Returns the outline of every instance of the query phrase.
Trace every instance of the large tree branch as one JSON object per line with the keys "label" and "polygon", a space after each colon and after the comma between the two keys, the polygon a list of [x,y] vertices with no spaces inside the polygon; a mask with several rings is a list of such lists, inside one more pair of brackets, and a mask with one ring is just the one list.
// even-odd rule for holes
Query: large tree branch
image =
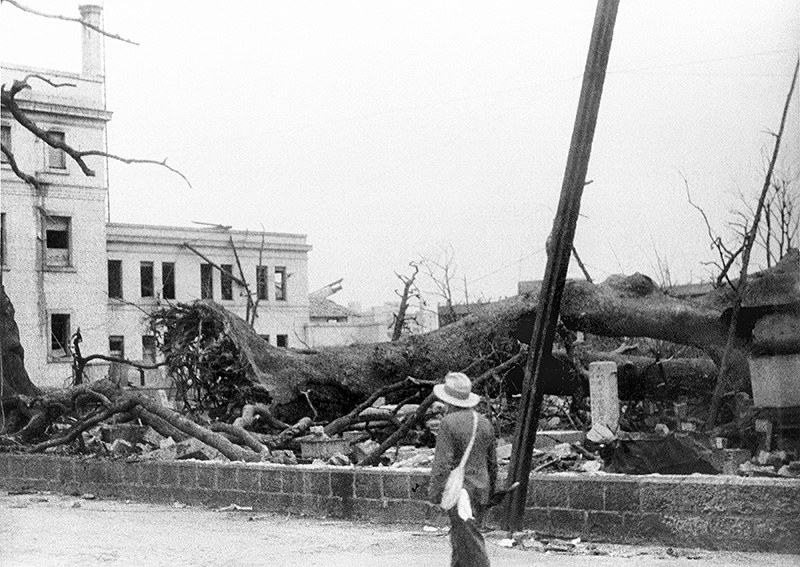
{"label": "large tree branch", "polygon": [[134,45],[139,45],[137,42],[107,31],[98,26],[79,18],[47,13],[39,11],[24,5],[16,0],[0,0],[0,3],[7,2],[20,10],[40,17],[77,23],[106,37]]}
{"label": "large tree branch", "polygon": [[[16,99],[16,95],[23,90],[31,88],[27,79],[34,78],[42,80],[55,87],[76,86],[70,83],[55,83],[39,75],[28,75],[23,81],[15,80],[9,90],[4,84],[0,93],[0,101],[3,107],[9,111],[17,122],[51,147],[64,151],[79,167],[85,176],[94,177],[96,172],[88,166],[84,158],[91,156],[99,156],[129,164],[147,164],[158,165],[180,176],[191,189],[191,184],[185,175],[167,163],[166,158],[162,161],[157,160],[133,158],[127,158],[99,150],[79,150],[66,143],[63,139],[53,136],[47,131],[39,127],[26,113],[19,105]],[[29,183],[32,176],[17,171],[14,173],[23,180]]]}

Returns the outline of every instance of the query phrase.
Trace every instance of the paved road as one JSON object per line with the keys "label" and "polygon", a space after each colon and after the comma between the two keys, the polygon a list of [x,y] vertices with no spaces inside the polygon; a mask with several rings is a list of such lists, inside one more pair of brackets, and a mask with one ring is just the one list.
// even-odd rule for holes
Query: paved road
{"label": "paved road", "polygon": [[[0,492],[0,563],[3,567],[164,566],[176,567],[265,566],[305,567],[444,567],[449,564],[449,544],[446,534],[419,526],[384,526],[341,521],[329,521],[238,511],[221,512],[198,507],[155,505],[109,500],[91,500],[45,493],[12,495]],[[570,553],[503,548],[498,544],[499,536],[489,538],[489,552],[493,567],[531,566],[623,567],[656,565],[660,567],[705,566],[778,567],[800,565],[798,556],[749,553],[716,553],[692,550],[669,550],[662,548],[580,544]]]}

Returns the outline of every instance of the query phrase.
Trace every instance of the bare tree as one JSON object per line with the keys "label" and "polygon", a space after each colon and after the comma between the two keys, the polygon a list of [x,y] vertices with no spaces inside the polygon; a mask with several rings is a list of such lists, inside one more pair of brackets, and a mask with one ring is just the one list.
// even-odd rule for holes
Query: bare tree
{"label": "bare tree", "polygon": [[395,291],[400,298],[400,303],[398,310],[393,319],[393,331],[391,341],[395,342],[400,339],[404,330],[409,330],[411,322],[416,322],[415,316],[410,316],[408,312],[410,301],[414,299],[418,301],[422,301],[421,295],[419,290],[415,283],[415,280],[419,272],[419,264],[413,261],[409,263],[412,273],[408,276],[395,272],[396,277],[403,283],[403,292]]}
{"label": "bare tree", "polygon": [[451,244],[447,244],[440,247],[440,253],[435,257],[421,255],[417,263],[422,271],[434,288],[433,294],[444,301],[445,313],[440,315],[440,325],[446,325],[456,321],[458,317],[454,306],[456,302],[455,293],[455,287],[457,268],[455,261],[455,252]]}

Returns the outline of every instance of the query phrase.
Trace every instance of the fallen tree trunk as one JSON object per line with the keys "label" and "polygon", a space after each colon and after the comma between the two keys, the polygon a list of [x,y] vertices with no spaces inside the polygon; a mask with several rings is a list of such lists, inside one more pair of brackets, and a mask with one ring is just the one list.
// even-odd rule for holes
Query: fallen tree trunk
{"label": "fallen tree trunk", "polygon": [[[505,361],[518,351],[519,344],[529,341],[537,300],[533,295],[522,295],[484,306],[478,311],[452,324],[425,335],[411,336],[396,342],[323,348],[301,351],[272,347],[263,341],[242,319],[211,302],[197,302],[191,305],[195,319],[215,322],[204,326],[204,332],[215,331],[202,339],[217,345],[224,334],[236,346],[239,362],[247,376],[265,388],[273,398],[275,415],[288,423],[317,411],[317,421],[328,422],[341,417],[378,389],[395,385],[410,375],[438,381],[449,370],[461,369],[474,376]],[[725,343],[726,329],[722,316],[726,302],[724,294],[715,293],[700,302],[690,302],[672,297],[661,291],[648,277],[638,274],[627,278],[613,277],[599,285],[581,281],[567,282],[561,317],[569,329],[607,336],[641,336],[708,349],[720,348]],[[713,378],[708,365],[672,362],[653,365],[653,361],[617,357],[602,356],[623,363],[623,381],[642,383],[629,388],[641,397],[660,384],[659,379],[671,380],[669,367],[682,367],[688,382],[699,384]],[[585,381],[574,360],[560,356],[552,360],[543,387],[545,393],[562,394],[574,393]],[[591,353],[577,353],[583,366],[592,360]],[[184,333],[196,332],[197,324],[185,324]],[[180,335],[181,344],[194,340],[193,335]],[[186,359],[182,357],[175,362],[185,367]],[[742,367],[743,376],[749,376],[746,364]],[[167,342],[165,351],[169,362],[170,346]]]}

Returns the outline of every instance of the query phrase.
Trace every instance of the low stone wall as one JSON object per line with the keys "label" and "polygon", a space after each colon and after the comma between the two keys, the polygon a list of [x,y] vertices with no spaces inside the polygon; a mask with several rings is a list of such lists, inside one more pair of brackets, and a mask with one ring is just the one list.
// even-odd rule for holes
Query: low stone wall
{"label": "low stone wall", "polygon": [[[190,461],[130,463],[119,461],[5,453],[0,454],[0,487],[6,490],[32,489],[71,493],[92,493],[102,496],[166,503],[178,502],[216,506],[234,505],[253,506],[253,510],[388,522],[444,524],[447,518],[426,500],[429,476],[426,471],[224,463]],[[626,543],[655,543],[677,546],[800,553],[800,480],[751,478],[724,476],[643,476],[567,474],[533,474],[529,488],[525,522],[527,528],[544,534],[595,541]]]}

